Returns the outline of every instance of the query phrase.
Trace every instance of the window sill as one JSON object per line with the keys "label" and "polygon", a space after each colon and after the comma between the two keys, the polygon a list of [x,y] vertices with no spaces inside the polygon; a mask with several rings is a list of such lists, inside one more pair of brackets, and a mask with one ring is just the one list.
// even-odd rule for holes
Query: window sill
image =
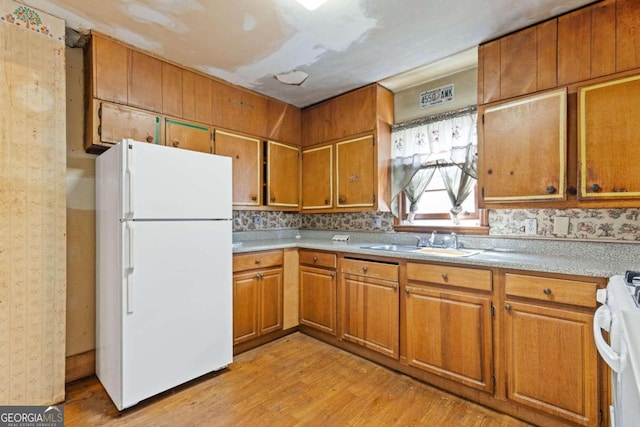
{"label": "window sill", "polygon": [[474,235],[489,235],[489,227],[485,226],[465,224],[456,225],[451,223],[447,224],[443,223],[439,224],[433,222],[429,223],[423,223],[418,222],[410,224],[394,224],[394,230],[398,232],[407,232],[422,233],[435,231],[438,232],[454,232],[459,234]]}

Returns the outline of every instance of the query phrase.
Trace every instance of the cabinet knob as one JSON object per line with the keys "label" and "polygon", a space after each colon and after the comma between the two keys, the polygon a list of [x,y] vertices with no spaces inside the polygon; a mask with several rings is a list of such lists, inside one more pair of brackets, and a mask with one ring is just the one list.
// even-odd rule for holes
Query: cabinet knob
{"label": "cabinet knob", "polygon": [[149,136],[146,137],[146,142],[151,143],[153,143],[154,139],[154,137],[149,135]]}
{"label": "cabinet knob", "polygon": [[261,259],[256,259],[255,262],[255,264],[261,264]]}
{"label": "cabinet knob", "polygon": [[259,279],[260,279],[264,276],[263,275],[262,273],[258,273],[257,275],[256,273],[256,278]]}
{"label": "cabinet knob", "polygon": [[569,187],[568,190],[567,190],[570,195],[577,195],[577,188],[572,186],[573,187]]}
{"label": "cabinet knob", "polygon": [[365,267],[362,267],[362,271],[365,273],[366,273],[368,269],[365,265]]}
{"label": "cabinet knob", "polygon": [[324,204],[327,205],[329,204],[329,200],[328,199],[324,199]]}
{"label": "cabinet knob", "polygon": [[313,258],[313,262],[316,263],[318,260],[317,256],[314,256]]}
{"label": "cabinet knob", "polygon": [[257,201],[257,196],[251,196],[251,200],[253,201]]}
{"label": "cabinet knob", "polygon": [[395,283],[392,287],[394,291],[396,291],[398,287],[397,283],[396,285]]}
{"label": "cabinet knob", "polygon": [[595,183],[591,185],[590,189],[594,192],[598,192],[602,189],[601,188],[597,183]]}
{"label": "cabinet knob", "polygon": [[493,174],[493,170],[492,169],[488,169],[487,172],[488,176],[489,175]]}
{"label": "cabinet knob", "polygon": [[544,288],[543,291],[543,293],[547,295],[551,295],[552,294],[552,290],[549,288]]}
{"label": "cabinet knob", "polygon": [[335,272],[331,272],[330,275],[332,278],[335,277]]}
{"label": "cabinet knob", "polygon": [[271,202],[275,202],[276,200],[275,196],[273,196],[270,198]]}
{"label": "cabinet knob", "polygon": [[405,292],[408,296],[410,294],[410,290],[407,288],[405,288]]}
{"label": "cabinet knob", "polygon": [[340,197],[339,196],[339,200],[338,198],[339,203],[344,203],[346,202],[346,198]]}
{"label": "cabinet knob", "polygon": [[179,147],[180,143],[178,140],[173,140],[172,143],[173,147]]}
{"label": "cabinet knob", "polygon": [[444,281],[448,281],[448,277],[447,273],[442,273],[441,276]]}
{"label": "cabinet knob", "polygon": [[507,311],[511,311],[512,308],[510,304],[506,304],[505,306],[505,310]]}
{"label": "cabinet knob", "polygon": [[556,188],[554,186],[550,185],[548,186],[547,186],[546,190],[548,194],[554,194],[556,192]]}

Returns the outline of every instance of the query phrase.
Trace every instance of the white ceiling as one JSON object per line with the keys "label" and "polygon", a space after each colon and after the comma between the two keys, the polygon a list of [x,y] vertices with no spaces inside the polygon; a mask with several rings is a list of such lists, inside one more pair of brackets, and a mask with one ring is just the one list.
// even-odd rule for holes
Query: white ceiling
{"label": "white ceiling", "polygon": [[[420,67],[425,66],[429,73],[439,72],[439,66],[430,65],[457,53],[465,51],[462,68],[474,54],[472,48],[483,42],[579,7],[594,0],[330,0],[311,13],[293,0],[21,0],[27,4],[66,20],[67,26],[84,33],[93,29],[170,60],[300,107],[304,107],[355,88],[412,70],[409,78],[394,78],[384,82],[392,91],[417,84],[428,78]],[[294,70],[303,71],[311,75],[301,86],[292,86],[277,82],[273,75]]]}

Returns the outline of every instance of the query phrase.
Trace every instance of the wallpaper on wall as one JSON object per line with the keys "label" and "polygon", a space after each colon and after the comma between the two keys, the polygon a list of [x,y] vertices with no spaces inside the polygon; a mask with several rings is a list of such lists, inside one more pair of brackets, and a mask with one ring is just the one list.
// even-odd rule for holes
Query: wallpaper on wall
{"label": "wallpaper on wall", "polygon": [[233,231],[247,231],[264,230],[287,229],[296,229],[301,228],[300,214],[296,212],[272,211],[239,211],[233,210]]}
{"label": "wallpaper on wall", "polygon": [[[537,219],[537,236],[567,239],[619,240],[640,241],[640,208],[627,208],[623,209],[526,209],[489,210],[490,235],[515,236],[526,236],[521,222],[526,219]],[[569,217],[569,229],[567,235],[554,234],[554,220],[558,217]]]}
{"label": "wallpaper on wall", "polygon": [[[293,212],[271,211],[233,211],[233,231],[273,230],[278,229],[300,229],[333,230],[388,231],[393,231],[393,216],[389,213],[372,212],[354,213],[319,214],[300,214]],[[376,222],[379,217],[379,228]]]}

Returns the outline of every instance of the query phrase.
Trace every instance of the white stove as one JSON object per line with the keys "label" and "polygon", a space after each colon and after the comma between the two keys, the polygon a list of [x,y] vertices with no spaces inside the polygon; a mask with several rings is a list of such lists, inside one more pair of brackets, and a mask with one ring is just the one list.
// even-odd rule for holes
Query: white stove
{"label": "white stove", "polygon": [[[603,304],[595,313],[593,330],[596,346],[603,360],[610,366],[612,373],[612,403],[610,407],[612,427],[626,427],[637,426],[640,419],[640,273],[627,272],[627,274],[614,276],[610,278],[607,288],[597,291],[597,301]],[[609,344],[604,339],[601,330],[609,331]]]}

